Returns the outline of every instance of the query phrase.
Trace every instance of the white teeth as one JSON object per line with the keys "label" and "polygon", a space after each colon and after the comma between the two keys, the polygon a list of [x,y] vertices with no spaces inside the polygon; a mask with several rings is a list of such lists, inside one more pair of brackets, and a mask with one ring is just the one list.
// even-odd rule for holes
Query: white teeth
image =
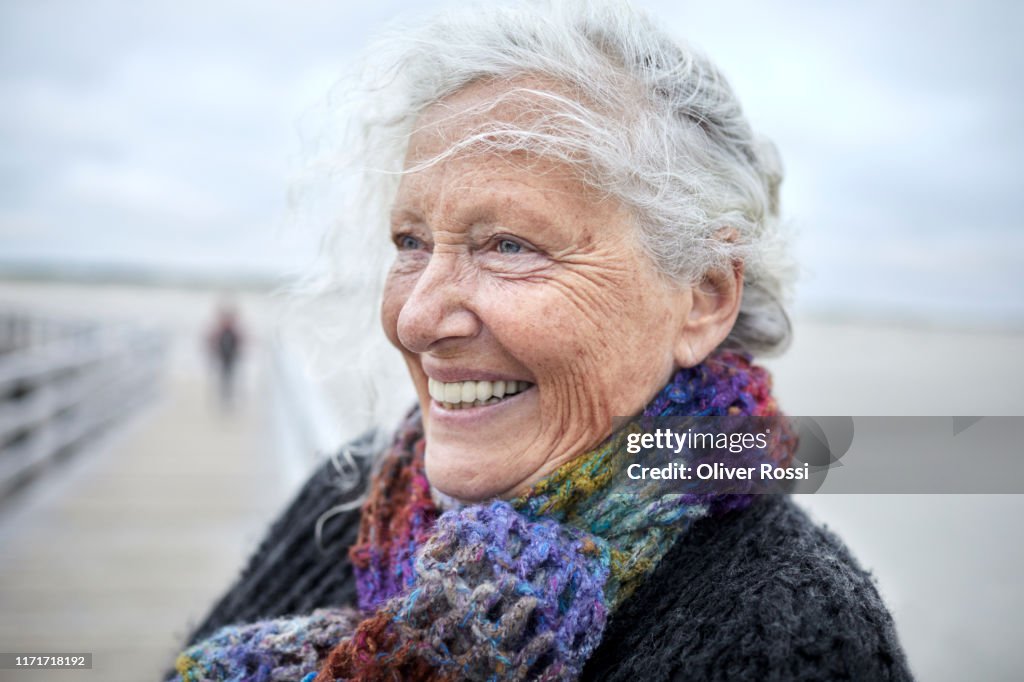
{"label": "white teeth", "polygon": [[428,392],[435,401],[439,402],[447,409],[452,409],[496,403],[504,397],[513,395],[530,387],[532,383],[521,381],[467,381],[446,383],[428,377]]}
{"label": "white teeth", "polygon": [[485,401],[492,396],[492,382],[488,381],[480,381],[476,383],[476,391],[475,396],[477,401]]}
{"label": "white teeth", "polygon": [[462,383],[448,383],[443,384],[444,392],[444,401],[450,403],[456,403],[461,402],[462,396]]}

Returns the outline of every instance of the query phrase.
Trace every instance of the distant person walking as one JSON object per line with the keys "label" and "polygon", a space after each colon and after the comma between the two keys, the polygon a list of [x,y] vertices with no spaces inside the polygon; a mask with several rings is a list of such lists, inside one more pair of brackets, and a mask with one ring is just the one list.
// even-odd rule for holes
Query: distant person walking
{"label": "distant person walking", "polygon": [[228,409],[233,405],[235,388],[235,374],[242,347],[242,338],[235,309],[231,304],[222,304],[213,327],[208,336],[207,341],[212,361],[216,366],[219,377],[220,398],[222,407]]}

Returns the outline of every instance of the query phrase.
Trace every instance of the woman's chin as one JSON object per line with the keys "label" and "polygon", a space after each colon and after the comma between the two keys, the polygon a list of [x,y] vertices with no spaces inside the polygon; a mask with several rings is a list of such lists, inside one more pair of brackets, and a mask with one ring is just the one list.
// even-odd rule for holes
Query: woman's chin
{"label": "woman's chin", "polygon": [[478,456],[475,461],[468,461],[462,453],[451,452],[444,448],[432,448],[428,443],[425,460],[426,475],[432,486],[440,492],[447,496],[464,503],[477,503],[492,499],[507,497],[508,490],[515,486],[515,481],[507,481],[504,472],[507,462],[493,461],[488,456]]}

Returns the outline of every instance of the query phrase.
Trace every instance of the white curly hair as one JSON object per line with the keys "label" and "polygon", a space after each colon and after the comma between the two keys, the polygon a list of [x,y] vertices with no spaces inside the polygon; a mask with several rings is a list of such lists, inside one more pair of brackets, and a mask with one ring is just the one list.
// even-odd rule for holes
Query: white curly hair
{"label": "white curly hair", "polygon": [[402,172],[407,145],[418,117],[427,108],[472,83],[484,80],[554,82],[562,87],[524,89],[512,86],[503,97],[530,103],[532,114],[470,127],[447,151],[427,164],[461,153],[525,151],[571,163],[585,183],[628,206],[634,218],[641,246],[661,273],[685,285],[697,285],[711,272],[744,263],[744,288],[739,318],[724,344],[755,354],[779,354],[789,343],[792,327],[783,305],[795,272],[780,225],[778,200],[782,171],[774,146],[753,132],[736,97],[723,75],[703,54],[667,35],[654,21],[622,0],[539,0],[506,5],[465,5],[412,27],[394,27],[371,46],[360,68],[359,85],[345,79],[336,87],[348,107],[332,109],[351,123],[342,139],[343,164],[336,145],[328,146],[329,185],[346,187],[347,200],[330,206],[338,218],[325,243],[326,266],[316,284],[319,291],[351,290],[353,282],[381,281],[382,259],[366,255],[386,253],[388,214]]}

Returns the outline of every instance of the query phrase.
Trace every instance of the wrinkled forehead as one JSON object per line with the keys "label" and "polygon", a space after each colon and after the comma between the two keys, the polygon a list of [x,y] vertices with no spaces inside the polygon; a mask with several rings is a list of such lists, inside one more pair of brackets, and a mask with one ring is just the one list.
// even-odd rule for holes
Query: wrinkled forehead
{"label": "wrinkled forehead", "polygon": [[570,111],[580,108],[577,94],[565,85],[551,78],[531,75],[522,75],[505,79],[488,78],[472,82],[424,108],[413,123],[405,158],[406,171],[442,157],[485,152],[513,154],[517,153],[537,155],[544,147],[543,138],[554,133],[565,133],[561,129],[570,119]]}
{"label": "wrinkled forehead", "polygon": [[586,202],[622,219],[629,219],[619,197],[602,186],[601,175],[583,138],[596,108],[593,104],[584,105],[572,88],[549,77],[523,76],[506,79],[482,79],[468,84],[423,109],[415,121],[408,142],[401,180],[392,204],[392,209],[426,211],[438,205],[440,188],[448,188],[447,196],[500,183],[530,188],[549,196],[561,195],[565,200]]}

